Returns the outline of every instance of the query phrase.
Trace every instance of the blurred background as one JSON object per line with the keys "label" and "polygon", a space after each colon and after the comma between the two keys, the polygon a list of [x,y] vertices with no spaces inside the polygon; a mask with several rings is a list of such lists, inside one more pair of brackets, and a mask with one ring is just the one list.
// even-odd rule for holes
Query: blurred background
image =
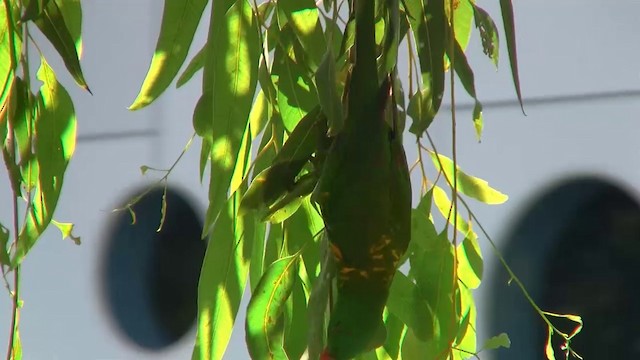
{"label": "blurred background", "polygon": [[[581,314],[586,326],[573,345],[587,359],[640,359],[640,309],[635,289],[640,279],[640,147],[638,143],[640,103],[639,1],[569,0],[514,1],[520,74],[526,117],[517,103],[503,40],[498,73],[483,52],[476,32],[466,53],[475,72],[477,93],[484,106],[485,131],[479,144],[471,122],[472,101],[461,91],[458,96],[458,162],[466,172],[482,178],[511,197],[505,205],[491,206],[471,202],[473,209],[509,263],[542,308],[553,312]],[[170,89],[152,105],[135,113],[126,110],[137,94],[154,50],[162,13],[161,3],[153,0],[84,1],[84,49],[82,65],[93,96],[76,89],[54,50],[39,42],[73,98],[78,118],[78,142],[55,219],[76,224],[75,233],[83,238],[81,247],[60,239],[58,230],[51,227],[23,263],[21,331],[25,359],[50,359],[189,359],[193,348],[197,277],[205,245],[199,239],[208,191],[198,180],[199,145],[196,141],[169,177],[168,210],[164,231],[156,234],[162,190],[152,191],[136,206],[137,226],[131,226],[128,212],[113,213],[164,174],[151,172],[141,176],[140,165],[166,169],[175,161],[193,132],[191,116],[201,90],[199,76],[179,90]],[[542,359],[547,328],[503,270],[488,242],[481,236],[485,265],[483,284],[477,292],[479,341],[505,331],[511,337],[512,349],[482,353],[481,359]],[[440,152],[450,153],[449,107],[446,103],[430,130]],[[238,325],[224,358],[246,359],[243,327]],[[10,299],[7,293],[0,297],[0,345],[8,338]],[[503,35],[498,1],[478,1],[498,23],[502,41]],[[410,164],[417,157],[414,137],[404,136]],[[4,170],[0,176],[0,200],[11,198]],[[204,43],[206,20],[194,40],[194,51]],[[4,223],[12,216],[10,206],[1,206],[0,217]],[[563,331],[573,330],[573,323],[557,322]],[[244,301],[238,323],[243,326]]]}

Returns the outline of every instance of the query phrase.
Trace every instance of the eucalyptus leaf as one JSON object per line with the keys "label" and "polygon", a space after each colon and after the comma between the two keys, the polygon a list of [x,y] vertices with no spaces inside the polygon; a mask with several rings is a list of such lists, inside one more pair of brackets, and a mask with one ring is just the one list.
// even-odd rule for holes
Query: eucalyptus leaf
{"label": "eucalyptus leaf", "polygon": [[501,9],[508,52],[512,76],[518,100],[522,111],[524,115],[524,112],[518,69],[517,52],[514,15],[513,10],[513,6],[511,0],[500,0],[500,5]]}
{"label": "eucalyptus leaf", "polygon": [[58,81],[53,71],[42,56],[37,78],[43,83],[37,97],[38,116],[35,129],[35,153],[39,169],[38,176],[38,186],[36,186],[32,205],[29,210],[29,215],[20,233],[20,239],[12,262],[12,266],[18,265],[50,223],[60,195],[64,181],[65,170],[75,150],[76,140],[77,123],[73,104],[69,95]]}
{"label": "eucalyptus leaf", "polygon": [[[203,138],[211,138],[209,198],[209,206],[206,213],[203,235],[207,234],[214,222],[227,198],[233,172],[238,161],[244,161],[240,152],[243,135],[248,119],[256,88],[260,46],[257,33],[258,29],[250,4],[243,0],[239,0],[229,7],[224,7],[229,4],[225,2],[216,2],[212,7],[212,16],[207,44],[215,47],[215,51],[208,51],[203,71],[203,93],[211,99],[205,103],[206,110],[194,113],[194,116],[204,116],[193,123],[212,123],[202,128],[210,129],[211,133]],[[223,16],[219,13],[227,9]]]}
{"label": "eucalyptus leaf", "polygon": [[185,60],[191,45],[196,30],[203,12],[208,2],[207,0],[191,0],[175,1],[165,0],[160,32],[152,60],[148,71],[139,93],[128,109],[135,110],[140,109],[151,103],[166,90],[177,74]]}
{"label": "eucalyptus leaf", "polygon": [[229,342],[242,297],[245,289],[249,268],[249,264],[253,251],[255,232],[259,230],[255,217],[249,215],[240,217],[236,214],[241,193],[237,193],[229,199],[214,226],[206,252],[199,281],[198,292],[198,321],[195,347],[192,356],[192,360],[216,360],[221,359]]}
{"label": "eucalyptus leaf", "polygon": [[282,342],[272,340],[272,335],[277,326],[277,322],[283,311],[284,304],[292,293],[295,282],[300,255],[296,254],[278,260],[269,266],[256,287],[248,306],[245,326],[248,349],[252,359],[287,359]]}
{"label": "eucalyptus leaf", "polygon": [[74,25],[76,34],[72,34],[69,26],[67,25],[66,20],[82,21],[76,16],[67,15],[65,19],[61,6],[58,5],[57,0],[50,0],[47,4],[41,16],[35,19],[34,22],[40,30],[51,43],[61,57],[67,69],[79,86],[90,92],[82,71],[79,59],[80,58],[77,46],[79,39],[79,31],[77,23]]}
{"label": "eucalyptus leaf", "polygon": [[[488,182],[479,178],[467,174],[458,167],[455,172],[455,176],[457,176],[457,187],[459,192],[470,197],[487,204],[500,204],[505,202],[508,200],[508,196],[489,186]],[[454,177],[453,162],[447,157],[441,154],[430,152],[431,157],[436,168],[444,172],[448,179],[452,182]]]}

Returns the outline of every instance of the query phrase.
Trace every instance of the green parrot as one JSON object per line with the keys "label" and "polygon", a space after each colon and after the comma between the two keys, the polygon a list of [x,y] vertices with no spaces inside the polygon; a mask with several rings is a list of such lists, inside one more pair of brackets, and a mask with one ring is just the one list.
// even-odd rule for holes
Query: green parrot
{"label": "green parrot", "polygon": [[[382,316],[393,277],[410,241],[411,188],[407,164],[402,142],[402,137],[395,120],[388,124],[386,116],[392,85],[390,75],[379,86],[376,58],[377,53],[374,36],[375,0],[355,0],[354,8],[356,23],[355,48],[355,61],[347,91],[347,116],[342,130],[334,139],[312,197],[320,206],[331,250],[337,265],[337,292],[327,331],[327,346],[321,356],[323,360],[337,360],[350,359],[362,353],[380,346],[385,342],[386,334]],[[395,115],[398,109],[391,106],[391,113]]]}

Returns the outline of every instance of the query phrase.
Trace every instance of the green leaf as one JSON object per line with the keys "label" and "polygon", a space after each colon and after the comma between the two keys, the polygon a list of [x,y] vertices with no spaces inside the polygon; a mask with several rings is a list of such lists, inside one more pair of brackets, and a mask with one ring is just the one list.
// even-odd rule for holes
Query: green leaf
{"label": "green leaf", "polygon": [[35,130],[36,137],[35,141],[36,157],[39,169],[38,182],[26,222],[20,234],[20,240],[13,261],[14,266],[20,262],[35,243],[39,236],[50,223],[58,201],[62,187],[66,168],[75,149],[77,124],[73,104],[69,95],[57,80],[53,71],[42,56],[41,63],[37,76],[43,83],[38,94],[38,117]]}
{"label": "green leaf", "polygon": [[[487,204],[501,204],[508,200],[508,196],[490,187],[487,181],[466,174],[458,167],[456,170],[458,191],[463,194]],[[453,182],[454,171],[453,170],[453,162],[447,157],[441,154],[436,155],[434,152],[430,152],[434,165],[437,169],[442,170],[450,181]]]}
{"label": "green leaf", "polygon": [[455,348],[453,351],[454,359],[464,359],[471,358],[476,351],[477,342],[476,335],[476,322],[477,314],[472,292],[464,284],[460,284],[457,293],[457,302],[456,304],[459,309],[459,314],[462,318],[458,325],[458,332],[455,343]]}
{"label": "green leaf", "polygon": [[434,109],[432,101],[433,101],[432,95],[429,89],[424,89],[418,91],[410,97],[407,110],[407,114],[413,119],[413,122],[410,131],[414,133],[422,133],[427,130],[435,117],[435,113],[436,109]]}
{"label": "green leaf", "polygon": [[222,358],[230,338],[246,283],[257,223],[256,219],[252,216],[237,217],[237,211],[240,195],[236,193],[226,204],[214,226],[207,249],[199,281],[198,294],[198,323],[195,348],[192,356],[192,360],[218,360]]}
{"label": "green leaf", "polygon": [[328,48],[316,73],[315,79],[319,102],[326,117],[329,125],[328,135],[333,136],[337,134],[342,127],[344,119],[341,97],[339,90],[339,86],[336,74],[335,61],[333,53],[330,48]]}
{"label": "green leaf", "polygon": [[426,117],[414,118],[409,131],[421,137],[440,107],[443,96],[445,79],[444,72],[445,38],[446,24],[447,20],[444,10],[444,0],[428,1],[423,7],[423,0],[405,0],[406,11],[412,16],[407,15],[410,26],[414,35],[422,76],[422,89],[425,93],[420,96],[429,96],[431,101],[422,101],[425,106],[420,114],[425,114]]}
{"label": "green leaf", "polygon": [[[77,49],[81,47],[80,29],[81,15],[79,2],[74,10],[70,10],[63,12],[62,7],[58,5],[58,0],[49,1],[41,17],[37,18],[34,22],[55,48],[62,59],[67,69],[79,86],[90,92],[81,69],[79,53]],[[71,21],[68,26],[67,20]]]}
{"label": "green leaf", "polygon": [[7,246],[9,242],[9,238],[10,232],[6,227],[0,224],[0,265],[5,266],[10,266],[9,250]]}
{"label": "green leaf", "polygon": [[[18,65],[19,59],[21,55],[22,43],[19,27],[11,27],[2,25],[0,28],[0,108],[4,108],[8,98],[15,76],[15,70]],[[8,18],[5,4],[0,4],[0,24],[14,23],[17,15],[17,11]],[[10,49],[13,42],[13,53]]]}
{"label": "green leaf", "polygon": [[192,59],[178,79],[176,85],[177,88],[181,87],[189,81],[197,72],[203,68],[206,56],[206,52],[208,48],[208,45],[204,45]]}
{"label": "green leaf", "polygon": [[[174,79],[187,56],[190,47],[196,30],[205,7],[208,2],[207,0],[185,0],[179,1],[165,0],[163,15],[160,32],[153,57],[148,71],[139,93],[129,109],[136,110],[144,107],[154,101],[169,85]],[[221,57],[225,54],[219,52]]]}
{"label": "green leaf", "polygon": [[23,14],[20,20],[21,22],[25,22],[34,20],[39,17],[42,16],[43,12],[50,0],[28,0],[28,4],[26,6]]}
{"label": "green leaf", "polygon": [[57,4],[61,12],[75,46],[79,59],[82,58],[83,44],[81,31],[82,29],[82,9],[80,0],[54,0]]}
{"label": "green leaf", "polygon": [[[279,199],[287,193],[296,193],[293,197],[302,196],[305,192],[295,192],[296,183],[295,179],[318,146],[319,137],[323,136],[326,131],[326,124],[321,115],[319,107],[316,107],[300,120],[287,140],[273,160],[272,165],[255,176],[241,203],[241,213],[270,207]],[[311,184],[298,184],[307,186]]]}
{"label": "green leaf", "polygon": [[[204,127],[204,138],[211,138],[211,163],[209,191],[209,206],[205,217],[204,234],[208,233],[227,197],[231,179],[235,165],[238,161],[243,135],[248,119],[256,87],[260,47],[257,34],[258,29],[250,4],[244,0],[239,0],[234,4],[227,8],[228,2],[215,2],[212,7],[212,16],[207,44],[215,47],[215,51],[208,51],[203,74],[203,96],[209,97],[209,101],[201,99],[207,108],[193,114],[199,118],[194,120],[194,124],[208,124]],[[205,134],[209,130],[209,135]]]}
{"label": "green leaf", "polygon": [[500,4],[504,27],[510,64],[513,80],[517,96],[523,113],[524,111],[519,79],[518,68],[516,43],[515,24],[514,20],[513,7],[511,0],[500,0]]}
{"label": "green leaf", "polygon": [[[379,359],[385,359],[396,360],[399,358],[400,352],[401,340],[406,330],[405,324],[397,317],[391,313],[387,312],[384,320],[387,331],[387,337],[384,346],[377,349],[376,352]],[[380,354],[382,350],[383,354]]]}
{"label": "green leaf", "polygon": [[483,271],[483,260],[479,244],[477,238],[474,233],[469,233],[465,238],[462,243],[458,245],[456,249],[458,260],[458,277],[468,288],[473,289],[477,288],[479,286],[482,279]]}
{"label": "green leaf", "polygon": [[510,348],[511,343],[509,338],[507,334],[505,333],[501,333],[498,335],[490,338],[486,340],[482,347],[482,350],[492,350],[502,348]]}
{"label": "green leaf", "polygon": [[[454,45],[454,69],[468,94],[475,100],[475,104],[473,112],[473,120],[476,131],[476,135],[479,140],[481,136],[481,131],[483,127],[482,120],[482,106],[476,94],[475,85],[474,74],[468,62],[461,45],[456,41]],[[447,47],[447,54],[449,54],[449,47]]]}
{"label": "green leaf", "polygon": [[434,330],[432,320],[434,316],[430,306],[421,295],[416,285],[407,276],[400,272],[396,272],[390,290],[390,294],[387,303],[387,307],[390,313],[394,315],[410,328],[419,340],[426,341],[434,336]]}
{"label": "green leaf", "polygon": [[457,209],[457,214],[455,224],[454,222],[453,209],[453,205],[446,192],[442,188],[438,186],[434,186],[433,191],[433,199],[435,204],[437,208],[441,214],[451,225],[455,225],[457,230],[464,235],[467,236],[470,231],[472,231],[469,224]]}
{"label": "green leaf", "polygon": [[[459,319],[454,311],[452,301],[455,295],[455,287],[453,266],[455,259],[451,242],[447,239],[446,232],[442,232],[438,237],[434,239],[426,250],[414,251],[410,258],[410,274],[415,278],[420,297],[426,301],[435,315],[432,320],[434,335],[433,339],[427,341],[426,353],[422,354],[424,358],[434,358],[439,354],[448,349],[457,335]],[[409,336],[409,331],[406,336]]]}
{"label": "green leaf", "polygon": [[61,223],[54,220],[52,220],[52,224],[54,225],[61,231],[63,240],[68,238],[72,240],[76,245],[80,245],[81,243],[81,238],[77,236],[74,236],[73,233],[74,224],[70,223]]}
{"label": "green leaf", "polygon": [[307,337],[309,325],[307,314],[307,302],[305,294],[304,285],[301,281],[295,281],[291,295],[288,301],[289,306],[286,314],[287,319],[284,336],[284,347],[289,359],[301,359],[304,352],[307,347]]}
{"label": "green leaf", "polygon": [[[298,122],[317,105],[317,93],[315,87],[308,73],[300,64],[293,62],[291,58],[286,54],[284,49],[278,47],[275,51],[272,71],[271,76],[277,90],[277,102],[284,126],[287,132],[292,132]],[[287,31],[282,31],[283,36],[289,35]]]}
{"label": "green leaf", "polygon": [[278,22],[281,29],[287,24],[290,26],[297,39],[304,50],[306,60],[312,71],[317,68],[325,52],[326,46],[324,35],[319,20],[319,13],[314,0],[280,0],[277,2],[278,14]]}
{"label": "green leaf", "polygon": [[545,343],[545,355],[547,359],[548,360],[555,360],[555,356],[552,342],[552,338],[554,331],[552,327],[548,325],[548,334],[547,339]]}
{"label": "green leaf", "polygon": [[497,70],[498,67],[499,57],[499,34],[496,25],[491,17],[485,10],[473,3],[472,3],[474,14],[475,25],[478,29],[480,34],[483,51],[492,61]]}
{"label": "green leaf", "polygon": [[300,255],[296,254],[281,259],[273,263],[265,272],[255,289],[247,309],[247,316],[245,326],[248,349],[252,359],[283,359],[287,358],[282,342],[272,342],[272,336],[277,324],[278,320],[282,314],[284,305],[291,293],[295,282]]}
{"label": "green leaf", "polygon": [[[457,41],[460,45],[462,49],[466,49],[469,42],[470,37],[471,33],[471,25],[473,18],[473,4],[472,0],[463,0],[461,1],[457,1],[457,5],[454,10],[455,22],[455,36]],[[449,7],[448,5],[445,6]]]}

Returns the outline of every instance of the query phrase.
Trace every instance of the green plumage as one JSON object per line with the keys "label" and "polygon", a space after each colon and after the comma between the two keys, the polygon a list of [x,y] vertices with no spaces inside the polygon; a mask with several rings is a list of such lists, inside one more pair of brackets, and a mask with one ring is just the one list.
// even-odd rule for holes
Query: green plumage
{"label": "green plumage", "polygon": [[320,206],[333,255],[337,261],[337,291],[328,329],[328,345],[322,357],[330,359],[349,359],[383,344],[386,336],[382,315],[393,276],[408,245],[410,237],[411,190],[407,165],[400,132],[385,121],[385,110],[389,104],[390,78],[386,77],[381,87],[378,81],[376,59],[377,52],[374,37],[375,0],[359,0],[354,3],[356,23],[355,62],[347,90],[348,112],[343,129],[335,138],[325,162],[323,170],[313,196]]}

